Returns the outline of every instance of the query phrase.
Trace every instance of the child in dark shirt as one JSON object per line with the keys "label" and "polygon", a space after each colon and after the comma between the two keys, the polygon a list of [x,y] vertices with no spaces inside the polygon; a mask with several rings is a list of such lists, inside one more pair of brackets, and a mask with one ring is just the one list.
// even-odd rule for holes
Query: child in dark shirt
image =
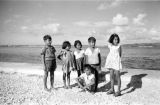
{"label": "child in dark shirt", "polygon": [[[55,52],[56,52],[55,48],[51,45],[52,41],[52,39],[50,35],[45,35],[43,38],[45,45],[43,49],[42,50],[42,54],[41,52],[42,57],[42,61],[44,69],[44,88],[47,92],[48,91],[52,89],[54,89],[54,71],[55,71],[57,66],[56,63],[56,59]],[[49,90],[47,87],[47,81],[48,75],[50,72],[50,81],[51,87]]]}

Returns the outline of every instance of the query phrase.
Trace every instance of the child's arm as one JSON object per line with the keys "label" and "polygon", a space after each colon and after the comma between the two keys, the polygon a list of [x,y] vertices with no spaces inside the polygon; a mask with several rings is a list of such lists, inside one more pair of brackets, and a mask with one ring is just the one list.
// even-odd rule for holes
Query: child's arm
{"label": "child's arm", "polygon": [[119,50],[119,54],[121,58],[122,55],[122,49],[120,45]]}
{"label": "child's arm", "polygon": [[79,80],[82,79],[81,77],[77,77],[76,80],[78,84],[80,87],[80,88],[84,88],[84,87],[80,82]]}
{"label": "child's arm", "polygon": [[99,61],[99,65],[101,65],[101,54],[99,52],[98,57]]}
{"label": "child's arm", "polygon": [[41,55],[41,59],[43,66],[44,70],[46,67],[45,62],[45,58],[46,48],[45,46],[42,50]]}
{"label": "child's arm", "polygon": [[61,58],[63,54],[62,50],[58,55],[57,57],[60,61],[61,60],[63,59]]}
{"label": "child's arm", "polygon": [[87,62],[88,58],[88,56],[85,51],[84,56],[84,65],[87,64],[88,60]]}
{"label": "child's arm", "polygon": [[71,52],[71,58],[72,62],[71,60],[73,69],[74,71],[76,68],[76,62],[74,54],[74,52]]}
{"label": "child's arm", "polygon": [[45,64],[45,55],[42,55],[41,57],[43,66],[45,70],[46,65]]}
{"label": "child's arm", "polygon": [[76,62],[76,58],[74,54],[73,56],[74,61],[73,59],[74,62],[75,68],[77,70]]}

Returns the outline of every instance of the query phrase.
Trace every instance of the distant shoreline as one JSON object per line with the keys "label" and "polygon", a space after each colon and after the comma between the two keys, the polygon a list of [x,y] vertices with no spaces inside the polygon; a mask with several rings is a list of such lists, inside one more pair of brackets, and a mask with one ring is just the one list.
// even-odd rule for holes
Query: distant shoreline
{"label": "distant shoreline", "polygon": [[[160,47],[160,43],[136,43],[132,44],[124,44],[121,46],[128,47]],[[0,47],[42,47],[45,45],[0,45]],[[96,45],[99,47],[104,47],[107,45]],[[53,45],[58,47],[62,45],[55,45]],[[85,46],[89,46],[87,45],[82,45]]]}

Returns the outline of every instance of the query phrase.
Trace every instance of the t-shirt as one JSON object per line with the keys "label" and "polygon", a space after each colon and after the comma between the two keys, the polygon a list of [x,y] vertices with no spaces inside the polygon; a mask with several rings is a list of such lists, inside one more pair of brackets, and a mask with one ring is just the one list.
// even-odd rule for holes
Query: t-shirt
{"label": "t-shirt", "polygon": [[92,79],[96,79],[95,78],[94,74],[86,75],[88,74],[84,73],[80,75],[80,79],[81,78],[85,81],[86,85],[90,84]]}
{"label": "t-shirt", "polygon": [[45,46],[42,50],[41,55],[45,55],[45,60],[52,60],[56,59],[55,53],[56,51],[54,47],[52,46]]}
{"label": "t-shirt", "polygon": [[93,51],[93,53],[90,48],[87,48],[85,52],[86,58],[86,63],[89,64],[98,64],[99,63],[99,59],[98,55],[100,54],[100,49],[99,48],[95,48]]}
{"label": "t-shirt", "polygon": [[74,52],[75,58],[78,59],[84,57],[84,55],[85,51],[83,50],[79,51],[81,52],[75,51]]}

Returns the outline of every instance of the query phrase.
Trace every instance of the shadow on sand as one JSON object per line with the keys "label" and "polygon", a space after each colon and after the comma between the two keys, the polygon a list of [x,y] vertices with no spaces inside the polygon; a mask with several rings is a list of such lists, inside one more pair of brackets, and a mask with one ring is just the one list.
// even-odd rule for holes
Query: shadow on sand
{"label": "shadow on sand", "polygon": [[146,76],[148,74],[141,74],[137,75],[134,75],[132,76],[130,82],[125,86],[127,87],[120,91],[122,91],[129,90],[123,94],[122,95],[133,92],[134,91],[139,88],[142,88],[142,78]]}
{"label": "shadow on sand", "polygon": [[[102,86],[103,87],[98,88],[98,91],[96,92],[107,92],[111,87],[111,82],[109,80],[109,82]],[[101,75],[101,77],[99,83],[101,83],[106,81],[105,75],[110,73],[108,72],[110,71],[106,72],[105,74]],[[127,73],[129,72],[121,72],[121,76],[126,74]]]}

